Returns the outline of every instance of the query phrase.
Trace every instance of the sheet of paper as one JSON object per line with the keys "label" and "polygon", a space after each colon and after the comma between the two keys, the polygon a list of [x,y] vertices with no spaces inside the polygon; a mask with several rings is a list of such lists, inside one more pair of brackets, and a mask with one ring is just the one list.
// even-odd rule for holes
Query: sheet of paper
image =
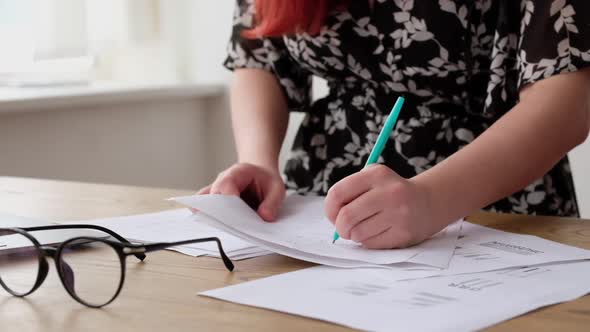
{"label": "sheet of paper", "polygon": [[590,261],[576,263],[560,264],[538,268],[520,268],[504,271],[421,279],[411,281],[397,282],[378,277],[361,269],[341,269],[319,266],[201,293],[203,295],[233,302],[309,317],[363,330],[380,331],[469,331],[478,330],[544,306],[575,299],[590,292]]}
{"label": "sheet of paper", "polygon": [[184,254],[185,255],[196,257],[206,256],[209,252],[201,249],[189,248],[188,247],[178,246],[179,247],[174,247],[169,249],[169,250]]}
{"label": "sheet of paper", "polygon": [[[411,258],[405,262],[388,265],[377,265],[363,262],[344,259],[330,258],[320,256],[277,245],[271,242],[265,241],[255,238],[243,233],[238,232],[231,228],[227,227],[222,223],[211,217],[201,215],[198,219],[228,233],[233,234],[250,242],[258,244],[261,247],[273,252],[298,259],[325,265],[344,268],[370,267],[381,268],[392,268],[397,270],[401,268],[410,271],[423,271],[425,277],[433,275],[433,271],[439,271],[442,269],[432,267],[432,265],[447,265],[451,259],[453,254],[452,250],[435,250],[439,246],[450,248],[456,244],[462,221],[453,224],[446,229],[435,236],[427,243],[423,243],[424,250]],[[412,274],[413,278],[419,276],[418,274]]]}
{"label": "sheet of paper", "polygon": [[[261,249],[256,247],[252,244],[232,235],[209,226],[200,220],[206,217],[199,213],[194,214],[188,209],[176,209],[153,213],[103,219],[77,221],[72,223],[92,224],[106,227],[131,240],[143,242],[172,242],[207,237],[218,237],[221,241],[224,249],[230,258],[233,258],[234,254],[243,256],[242,250],[250,250],[246,252],[253,257],[255,252],[260,252]],[[218,248],[214,242],[190,244],[170,249],[193,256],[211,255],[219,258]]]}
{"label": "sheet of paper", "polygon": [[281,246],[268,241],[261,240],[243,233],[238,232],[231,228],[226,227],[224,224],[219,222],[212,218],[207,222],[212,226],[244,239],[270,251],[283,255],[298,259],[315,263],[344,268],[371,267],[385,268],[388,266],[382,265],[384,266],[357,261],[327,257],[324,257],[302,251]]}
{"label": "sheet of paper", "polygon": [[175,201],[196,209],[210,217],[207,221],[208,224],[272,251],[285,255],[321,264],[342,267],[356,267],[382,265],[409,261],[427,248],[438,253],[422,257],[421,263],[427,262],[435,266],[446,267],[455,247],[460,224],[439,234],[437,240],[405,249],[383,250],[368,250],[351,241],[340,240],[333,244],[332,239],[334,228],[324,217],[323,197],[291,195],[287,198],[276,221],[271,223],[265,222],[247,205],[239,197],[216,195],[202,195],[174,198]]}
{"label": "sheet of paper", "polygon": [[391,278],[403,277],[403,279],[410,279],[434,276],[464,274],[504,269],[514,267],[535,266],[549,263],[562,262],[590,259],[590,250],[583,249],[558,243],[534,236],[511,233],[497,230],[470,223],[464,221],[457,247],[448,269],[440,269],[419,268],[414,266],[392,267],[392,271],[374,270],[379,274],[389,274]]}
{"label": "sheet of paper", "polygon": [[548,240],[535,236],[510,233],[466,222],[463,226],[462,236],[447,273],[468,273],[512,267],[528,266],[556,262],[590,259],[590,250],[575,247]]}
{"label": "sheet of paper", "polygon": [[[451,261],[455,251],[452,247],[456,248],[464,221],[460,220],[450,225],[442,231],[420,245],[422,251],[405,262],[421,265],[425,265],[438,268],[447,268]],[[418,267],[414,266],[414,268],[422,268]]]}
{"label": "sheet of paper", "polygon": [[[275,253],[265,250],[256,251],[256,252],[237,254],[232,254],[231,259],[235,261],[245,260],[246,259],[275,254]],[[219,256],[215,255],[208,254],[206,256],[213,257],[217,257]]]}
{"label": "sheet of paper", "polygon": [[[258,247],[252,247],[242,250],[238,250],[230,253],[226,253],[232,260],[236,261],[268,255],[273,253]],[[197,257],[204,256],[211,257],[220,258],[218,251],[214,252],[213,251],[191,248],[181,246],[175,247],[169,249],[187,255]]]}

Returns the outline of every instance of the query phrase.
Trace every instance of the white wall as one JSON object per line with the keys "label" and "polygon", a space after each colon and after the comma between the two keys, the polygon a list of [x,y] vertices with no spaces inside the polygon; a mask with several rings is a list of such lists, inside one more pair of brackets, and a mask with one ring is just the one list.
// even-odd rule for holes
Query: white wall
{"label": "white wall", "polygon": [[32,177],[92,182],[191,189],[195,190],[209,183],[219,169],[233,163],[234,153],[230,132],[225,95],[212,97],[181,98],[106,104],[95,106],[64,107],[40,111],[0,113],[0,175]]}

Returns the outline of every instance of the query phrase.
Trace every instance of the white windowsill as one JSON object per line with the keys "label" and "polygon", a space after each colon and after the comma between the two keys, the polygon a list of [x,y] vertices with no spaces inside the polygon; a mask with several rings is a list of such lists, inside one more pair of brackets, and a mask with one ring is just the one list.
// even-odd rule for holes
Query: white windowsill
{"label": "white windowsill", "polygon": [[53,87],[21,87],[17,88],[9,87],[0,87],[0,113],[19,112],[29,112],[87,106],[105,105],[115,103],[141,102],[168,99],[183,99],[202,98],[219,96],[224,93],[224,87],[220,85],[176,84],[152,85],[134,85],[115,83],[95,83],[88,85]]}

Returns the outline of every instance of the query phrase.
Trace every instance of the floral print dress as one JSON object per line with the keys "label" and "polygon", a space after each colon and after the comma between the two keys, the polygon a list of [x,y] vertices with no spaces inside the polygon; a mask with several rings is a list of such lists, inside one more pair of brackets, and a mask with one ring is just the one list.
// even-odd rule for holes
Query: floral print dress
{"label": "floral print dress", "polygon": [[[301,33],[278,38],[244,39],[240,33],[254,24],[254,8],[252,1],[238,0],[225,65],[228,69],[259,68],[273,73],[283,89],[290,110],[307,113],[295,139],[285,171],[287,187],[301,193],[325,194],[334,183],[362,168],[374,144],[385,119],[398,95],[406,96],[406,103],[380,161],[404,177],[409,178],[437,164],[472,141],[519,102],[519,88],[556,74],[575,71],[590,66],[590,0],[387,0],[353,0],[346,11],[332,12],[318,36]],[[551,215],[578,216],[578,209],[567,156],[545,175],[522,190],[489,206],[490,211]],[[314,75],[328,80],[329,95],[312,103],[310,97],[311,79]]]}

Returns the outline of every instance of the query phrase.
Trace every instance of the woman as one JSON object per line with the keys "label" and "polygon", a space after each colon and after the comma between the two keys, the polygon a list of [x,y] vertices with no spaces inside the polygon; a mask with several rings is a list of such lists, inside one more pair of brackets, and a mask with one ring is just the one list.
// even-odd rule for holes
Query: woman
{"label": "woman", "polygon": [[[235,71],[232,92],[232,113],[239,163],[222,172],[212,185],[200,191],[255,198],[259,215],[269,222],[275,218],[286,191],[276,162],[287,125],[288,110],[306,112],[285,170],[286,186],[300,193],[326,194],[325,210],[341,237],[354,240],[369,248],[400,248],[421,242],[455,220],[483,207],[493,211],[578,217],[578,209],[566,153],[586,139],[590,126],[590,33],[590,3],[586,0],[379,0],[375,1],[297,0],[255,0],[256,4],[238,0],[226,67]],[[406,96],[406,104],[382,158],[382,165],[361,169],[397,96]],[[308,99],[312,74],[328,80],[330,95],[313,103]]]}

